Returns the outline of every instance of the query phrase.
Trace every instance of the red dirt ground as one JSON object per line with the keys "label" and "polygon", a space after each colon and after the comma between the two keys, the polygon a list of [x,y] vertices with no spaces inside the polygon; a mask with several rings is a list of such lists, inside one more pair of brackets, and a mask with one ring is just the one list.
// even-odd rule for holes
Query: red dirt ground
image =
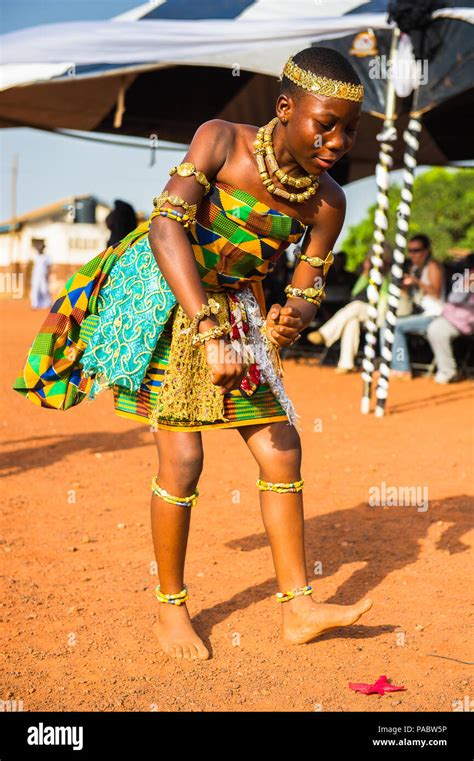
{"label": "red dirt ground", "polygon": [[[207,661],[179,662],[161,654],[150,629],[156,617],[154,559],[149,523],[150,483],[158,462],[152,434],[147,426],[116,417],[110,391],[65,413],[37,408],[10,388],[47,311],[32,312],[25,300],[1,300],[2,327],[2,520],[0,555],[3,561],[2,619],[5,642],[1,655],[0,699],[22,701],[24,711],[429,711],[450,711],[473,700],[472,676],[474,656],[468,635],[472,573],[468,550],[472,541],[472,382],[440,387],[428,379],[392,382],[387,414],[382,420],[360,415],[361,376],[338,376],[330,369],[286,361],[285,387],[302,416],[307,562],[316,600],[345,604],[370,596],[375,605],[355,626],[330,632],[309,644],[289,647],[281,641],[273,564],[260,518],[255,463],[235,430],[203,432],[206,458],[198,506],[194,509],[186,570],[190,613],[213,656]],[[427,486],[429,505],[425,513],[414,506],[369,507],[369,489],[384,482],[389,486]],[[407,690],[382,696],[357,694],[348,688],[348,682],[373,682],[382,674]],[[322,561],[322,575],[313,575],[315,562]]]}

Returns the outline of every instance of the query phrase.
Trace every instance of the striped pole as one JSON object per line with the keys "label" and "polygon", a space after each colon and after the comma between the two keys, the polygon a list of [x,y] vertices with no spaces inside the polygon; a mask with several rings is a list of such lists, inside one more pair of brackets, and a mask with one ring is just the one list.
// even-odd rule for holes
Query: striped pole
{"label": "striped pole", "polygon": [[382,281],[382,272],[381,274],[383,247],[388,221],[387,213],[388,209],[388,202],[389,172],[393,162],[391,154],[393,148],[387,140],[394,141],[396,137],[396,130],[392,127],[388,132],[385,128],[381,134],[385,138],[381,145],[376,173],[377,189],[377,206],[375,217],[374,241],[372,245],[371,266],[369,274],[369,284],[367,288],[368,304],[368,315],[365,325],[366,331],[365,338],[362,378],[364,382],[361,409],[362,414],[368,414],[370,410],[371,391],[377,340],[377,323],[379,292]]}
{"label": "striped pole", "polygon": [[[365,324],[366,331],[362,367],[363,393],[361,403],[361,414],[368,414],[370,410],[371,391],[377,340],[377,322],[379,291],[382,280],[381,272],[383,248],[388,221],[387,213],[389,202],[388,196],[389,180],[389,173],[393,163],[391,154],[393,150],[392,143],[396,140],[397,134],[394,126],[395,92],[393,78],[389,77],[387,85],[385,118],[382,131],[376,138],[381,142],[376,172],[377,194],[377,207],[374,220],[374,238],[372,246],[371,267],[369,274],[369,284],[367,289],[368,303],[368,318]],[[394,57],[400,35],[400,29],[396,26],[393,31],[389,56],[390,66]]]}
{"label": "striped pole", "polygon": [[388,394],[389,378],[395,329],[397,318],[397,311],[400,297],[407,240],[413,193],[414,174],[417,164],[417,155],[419,147],[419,136],[422,128],[421,121],[421,115],[412,110],[407,128],[403,135],[405,143],[403,178],[400,202],[397,211],[397,227],[391,272],[391,281],[389,286],[388,305],[384,335],[384,339],[381,355],[382,360],[379,369],[380,373],[376,390],[376,396],[377,402],[375,410],[376,417],[383,417],[385,410],[385,405]]}

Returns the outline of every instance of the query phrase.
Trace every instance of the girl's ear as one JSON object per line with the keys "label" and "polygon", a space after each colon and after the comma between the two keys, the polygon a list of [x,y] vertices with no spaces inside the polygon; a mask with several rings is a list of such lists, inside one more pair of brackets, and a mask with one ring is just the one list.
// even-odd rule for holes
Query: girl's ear
{"label": "girl's ear", "polygon": [[275,110],[276,114],[280,120],[284,123],[286,122],[291,114],[293,107],[292,101],[290,97],[284,94],[280,94],[278,98],[276,104]]}

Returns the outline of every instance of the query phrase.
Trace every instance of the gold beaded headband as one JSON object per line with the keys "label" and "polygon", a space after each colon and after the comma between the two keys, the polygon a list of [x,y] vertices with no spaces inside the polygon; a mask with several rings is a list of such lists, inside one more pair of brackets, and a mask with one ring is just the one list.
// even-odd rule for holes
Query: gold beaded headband
{"label": "gold beaded headband", "polygon": [[362,102],[364,95],[364,89],[363,85],[357,85],[320,76],[299,67],[290,56],[284,67],[283,73],[280,79],[285,76],[297,85],[315,94],[330,97],[342,98],[358,102]]}

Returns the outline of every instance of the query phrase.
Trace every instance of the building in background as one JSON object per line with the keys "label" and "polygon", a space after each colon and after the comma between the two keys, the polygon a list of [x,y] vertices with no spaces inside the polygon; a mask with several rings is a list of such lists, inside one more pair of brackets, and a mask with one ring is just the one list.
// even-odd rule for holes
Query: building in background
{"label": "building in background", "polygon": [[[110,232],[104,221],[113,207],[89,194],[69,197],[10,219],[0,222],[0,274],[5,278],[22,275],[23,286],[22,297],[27,297],[30,289],[33,257],[38,241],[44,241],[45,249],[51,262],[49,287],[52,296],[57,295],[69,277],[82,265],[106,248]],[[143,215],[138,215],[138,220],[142,221]]]}

